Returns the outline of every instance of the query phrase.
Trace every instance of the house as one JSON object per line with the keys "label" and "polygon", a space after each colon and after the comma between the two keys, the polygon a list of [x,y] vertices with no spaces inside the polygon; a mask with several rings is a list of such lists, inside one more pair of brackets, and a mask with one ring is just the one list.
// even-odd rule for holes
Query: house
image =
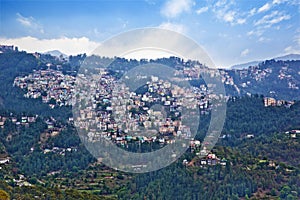
{"label": "house", "polygon": [[21,118],[21,122],[24,123],[26,123],[28,118],[24,116],[24,117]]}
{"label": "house", "polygon": [[125,139],[128,141],[130,141],[134,138],[133,137],[128,135],[126,137],[125,135]]}
{"label": "house", "polygon": [[276,167],[276,163],[273,161],[269,161],[269,165],[267,166],[272,167]]}
{"label": "house", "polygon": [[254,138],[254,134],[247,134],[246,137],[247,139],[251,139]]}
{"label": "house", "polygon": [[203,156],[207,155],[207,150],[206,149],[202,149],[201,151],[200,149],[200,155]]}
{"label": "house", "polygon": [[5,164],[9,162],[9,158],[0,158],[0,164]]}
{"label": "house", "polygon": [[158,138],[159,143],[165,143],[165,139],[164,138],[160,138],[159,140]]}
{"label": "house", "polygon": [[300,130],[292,130],[291,132],[296,134],[300,134]]}
{"label": "house", "polygon": [[216,155],[211,153],[207,155],[207,158],[210,159],[216,159]]}
{"label": "house", "polygon": [[30,123],[34,123],[36,120],[36,118],[34,117],[28,117],[28,122]]}
{"label": "house", "polygon": [[199,147],[200,145],[201,144],[199,140],[195,140],[194,143],[196,147]]}
{"label": "house", "polygon": [[207,161],[204,159],[203,158],[200,162],[201,165],[207,165]]}
{"label": "house", "polygon": [[293,130],[285,132],[286,134],[290,134],[290,137],[293,138],[297,138],[297,135],[300,134],[300,130]]}
{"label": "house", "polygon": [[183,165],[188,165],[188,163],[187,159],[184,159],[183,161]]}
{"label": "house", "polygon": [[276,100],[273,98],[265,97],[264,100],[264,106],[266,107],[271,106],[275,106],[276,104]]}
{"label": "house", "polygon": [[47,128],[49,129],[53,129],[54,127],[53,123],[51,122],[46,122],[47,124]]}
{"label": "house", "polygon": [[227,162],[227,159],[223,158],[222,160],[221,158],[220,165],[225,166],[226,166]]}

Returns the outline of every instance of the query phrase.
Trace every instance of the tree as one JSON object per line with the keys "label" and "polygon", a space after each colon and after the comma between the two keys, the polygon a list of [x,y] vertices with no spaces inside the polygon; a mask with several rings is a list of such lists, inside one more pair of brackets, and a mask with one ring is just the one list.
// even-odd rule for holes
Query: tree
{"label": "tree", "polygon": [[291,188],[288,186],[286,185],[281,189],[280,193],[280,197],[283,198],[287,198],[287,197],[291,191]]}
{"label": "tree", "polygon": [[10,198],[9,194],[5,191],[4,190],[0,190],[0,200],[9,200]]}

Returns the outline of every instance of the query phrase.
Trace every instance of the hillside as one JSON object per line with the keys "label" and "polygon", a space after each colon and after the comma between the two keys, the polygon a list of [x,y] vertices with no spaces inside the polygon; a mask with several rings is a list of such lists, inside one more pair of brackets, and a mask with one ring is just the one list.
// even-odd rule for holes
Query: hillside
{"label": "hillside", "polygon": [[250,67],[246,69],[240,70],[225,70],[226,75],[228,76],[227,79],[232,79],[232,85],[235,85],[238,89],[241,95],[248,93],[253,94],[261,94],[265,96],[270,96],[279,99],[291,100],[300,99],[300,94],[299,90],[300,82],[300,60],[292,61],[282,61],[268,60],[258,64],[260,65]]}
{"label": "hillside", "polygon": [[[113,170],[101,164],[89,153],[81,142],[72,121],[71,107],[59,104],[51,108],[50,104],[55,105],[55,101],[43,102],[42,97],[36,98],[27,98],[28,88],[22,88],[12,85],[17,77],[24,77],[40,70],[48,71],[71,80],[70,76],[74,76],[85,57],[81,55],[71,57],[67,60],[57,60],[55,57],[37,54],[28,54],[24,52],[11,52],[0,55],[0,95],[1,99],[0,116],[0,155],[2,160],[10,160],[0,165],[0,193],[3,189],[11,198],[44,199],[169,199],[176,194],[176,199],[277,199],[300,199],[299,134],[292,135],[292,130],[300,130],[300,105],[299,100],[289,107],[285,106],[275,106],[265,107],[263,97],[255,94],[261,94],[287,100],[291,98],[299,99],[299,72],[299,61],[265,61],[258,66],[242,70],[225,70],[221,71],[225,85],[229,92],[237,90],[234,85],[240,90],[240,97],[230,97],[227,103],[227,109],[225,125],[218,142],[212,152],[217,158],[214,165],[211,158],[201,159],[197,156],[197,149],[190,148],[180,159],[169,166],[156,172],[141,174],[132,174]],[[167,58],[151,62],[157,62],[181,69],[193,76],[194,72],[191,66],[200,64],[196,62],[185,62],[177,58]],[[118,58],[109,66],[120,73],[124,70],[128,70],[141,63],[137,61]],[[200,128],[195,139],[203,141],[210,119],[209,111],[201,115]],[[133,143],[130,147],[132,151],[148,150],[159,143],[137,145]],[[192,80],[193,85],[203,85],[200,80]],[[103,63],[111,61],[106,58],[101,58]],[[50,90],[45,86],[45,95]],[[243,95],[248,92],[254,95]],[[208,70],[203,65],[201,69]],[[49,76],[53,80],[53,75]]]}
{"label": "hillside", "polygon": [[[262,61],[253,61],[245,63],[237,64],[230,67],[230,69],[237,70],[247,69],[248,67],[260,65],[259,64],[264,61],[260,60]],[[279,61],[291,61],[300,60],[300,55],[298,54],[289,54],[287,55],[281,56],[273,58],[274,60]],[[267,59],[270,60],[272,59]]]}

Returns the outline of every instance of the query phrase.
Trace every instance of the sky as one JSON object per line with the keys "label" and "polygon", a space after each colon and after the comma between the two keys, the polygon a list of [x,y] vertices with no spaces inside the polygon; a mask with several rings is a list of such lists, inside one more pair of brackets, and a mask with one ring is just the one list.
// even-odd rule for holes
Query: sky
{"label": "sky", "polygon": [[171,30],[181,33],[196,42],[203,48],[218,67],[226,67],[245,62],[268,59],[292,53],[300,53],[300,0],[168,0],[164,1],[154,0],[45,0],[0,0],[0,44],[8,44],[17,46],[21,49],[30,52],[44,52],[52,50],[59,50],[66,54],[90,53],[104,41],[123,32],[146,27],[157,27]]}

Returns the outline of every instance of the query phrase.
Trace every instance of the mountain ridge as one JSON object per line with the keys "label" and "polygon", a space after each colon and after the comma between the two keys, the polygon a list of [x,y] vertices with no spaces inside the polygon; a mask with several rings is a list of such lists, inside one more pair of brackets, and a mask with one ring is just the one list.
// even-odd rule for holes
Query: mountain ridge
{"label": "mountain ridge", "polygon": [[43,53],[44,54],[50,54],[52,56],[56,57],[60,57],[61,55],[65,58],[69,56],[68,55],[63,53],[64,52],[62,52],[58,50],[51,50]]}
{"label": "mountain ridge", "polygon": [[240,69],[244,69],[249,67],[251,66],[255,66],[259,64],[260,63],[264,62],[266,60],[271,60],[273,59],[277,61],[281,60],[283,61],[300,60],[300,54],[287,54],[287,55],[275,57],[275,58],[260,60],[256,61],[252,61],[244,63],[233,65],[230,67],[228,68],[231,69],[236,70]]}

